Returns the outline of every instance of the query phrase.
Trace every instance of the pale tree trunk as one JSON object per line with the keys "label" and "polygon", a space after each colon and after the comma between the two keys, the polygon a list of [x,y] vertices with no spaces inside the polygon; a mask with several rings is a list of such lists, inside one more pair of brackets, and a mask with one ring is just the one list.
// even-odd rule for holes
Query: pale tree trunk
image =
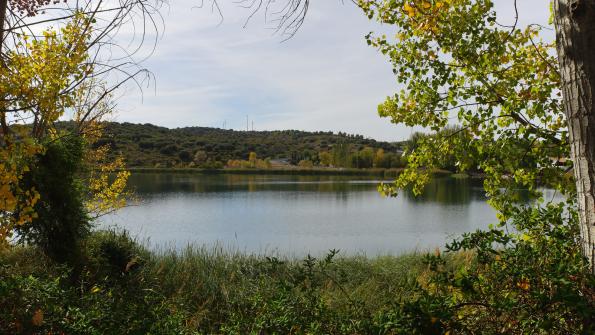
{"label": "pale tree trunk", "polygon": [[595,272],[595,0],[554,0],[554,12],[557,41],[557,49],[561,74],[561,85],[568,125],[571,149],[571,158],[574,164],[574,176],[576,181],[580,226],[580,231],[583,254],[590,260],[591,272]]}

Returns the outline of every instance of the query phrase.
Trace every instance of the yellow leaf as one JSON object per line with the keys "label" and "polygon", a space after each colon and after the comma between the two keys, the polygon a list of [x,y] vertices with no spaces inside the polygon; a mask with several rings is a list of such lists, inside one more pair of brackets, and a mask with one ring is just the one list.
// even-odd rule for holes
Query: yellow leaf
{"label": "yellow leaf", "polygon": [[522,279],[517,283],[517,287],[521,288],[521,289],[526,291],[529,290],[530,286],[530,284],[528,280],[526,279]]}
{"label": "yellow leaf", "polygon": [[403,9],[407,14],[409,17],[413,17],[414,16],[416,12],[415,8],[411,6],[408,2],[405,2],[403,8]]}

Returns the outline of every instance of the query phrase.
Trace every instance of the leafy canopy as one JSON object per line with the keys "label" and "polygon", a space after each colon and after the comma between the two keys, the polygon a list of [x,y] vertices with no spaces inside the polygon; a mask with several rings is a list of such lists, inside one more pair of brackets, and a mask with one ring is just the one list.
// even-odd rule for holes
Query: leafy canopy
{"label": "leafy canopy", "polygon": [[[417,136],[408,153],[408,166],[393,184],[382,184],[379,190],[394,197],[399,189],[412,186],[415,193],[421,192],[433,169],[450,160],[460,171],[479,170],[485,173],[484,188],[491,204],[498,212],[500,226],[470,233],[446,246],[451,255],[469,257],[464,266],[450,268],[440,252],[428,257],[429,271],[418,279],[417,300],[399,305],[389,319],[402,333],[424,333],[423,329],[432,329],[433,333],[543,334],[592,333],[595,279],[588,271],[588,264],[581,254],[573,182],[568,174],[571,165],[565,162],[569,154],[568,135],[560,90],[560,77],[553,44],[540,39],[543,26],[506,26],[499,23],[491,0],[400,0],[374,1],[360,0],[359,4],[368,16],[394,28],[393,36],[368,34],[367,42],[389,57],[401,90],[379,105],[379,114],[395,123],[424,127],[435,132],[430,136]],[[567,202],[543,201],[540,187],[554,188],[567,198]],[[526,193],[540,202],[527,202]]]}
{"label": "leafy canopy", "polygon": [[545,28],[535,24],[524,28],[499,24],[491,0],[457,0],[373,1],[361,0],[359,4],[369,18],[373,18],[394,28],[393,36],[369,34],[366,41],[389,57],[401,90],[384,101],[378,108],[379,114],[395,123],[402,123],[409,126],[420,126],[438,132],[454,122],[462,127],[456,132],[444,132],[424,139],[415,150],[409,153],[409,167],[393,184],[380,187],[385,194],[395,195],[397,189],[412,185],[417,193],[428,180],[431,170],[446,158],[454,156],[460,172],[479,167],[486,174],[485,187],[492,205],[499,210],[502,222],[509,218],[519,197],[513,190],[521,188],[528,189],[535,196],[539,196],[538,185],[554,188],[567,195],[572,189],[572,184],[558,165],[568,154],[566,123],[561,101],[559,72],[553,44],[542,40],[539,34]]}

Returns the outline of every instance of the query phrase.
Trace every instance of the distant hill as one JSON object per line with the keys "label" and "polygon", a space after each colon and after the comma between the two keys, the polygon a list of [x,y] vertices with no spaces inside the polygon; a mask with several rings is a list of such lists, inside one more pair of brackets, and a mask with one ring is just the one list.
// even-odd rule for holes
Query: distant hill
{"label": "distant hill", "polygon": [[113,153],[123,154],[130,167],[183,166],[190,164],[198,152],[211,162],[225,163],[229,160],[247,160],[250,152],[255,152],[258,158],[280,159],[286,157],[293,165],[302,160],[317,162],[319,152],[330,151],[338,144],[348,148],[349,152],[357,152],[365,148],[382,149],[388,154],[400,152],[403,143],[381,142],[358,135],[327,132],[311,132],[294,130],[272,131],[240,131],[203,127],[190,127],[171,129],[150,124],[114,123],[107,123],[103,136],[95,145],[111,145]]}

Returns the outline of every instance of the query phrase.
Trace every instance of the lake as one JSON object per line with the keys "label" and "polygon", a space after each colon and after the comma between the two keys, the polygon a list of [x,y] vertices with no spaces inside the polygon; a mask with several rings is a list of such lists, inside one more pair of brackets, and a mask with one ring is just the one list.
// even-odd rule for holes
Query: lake
{"label": "lake", "polygon": [[129,182],[138,199],[133,205],[101,218],[99,226],[124,228],[141,241],[145,241],[151,248],[170,247],[181,249],[189,244],[212,247],[217,246],[249,253],[302,257],[307,254],[322,255],[330,249],[340,249],[343,255],[364,254],[369,256],[429,250],[439,247],[463,233],[486,227],[496,222],[495,213],[487,203],[481,180],[444,177],[434,179],[419,198],[405,192],[395,198],[384,198],[377,191],[378,181],[370,177],[332,176],[259,175],[147,173],[131,175]]}

